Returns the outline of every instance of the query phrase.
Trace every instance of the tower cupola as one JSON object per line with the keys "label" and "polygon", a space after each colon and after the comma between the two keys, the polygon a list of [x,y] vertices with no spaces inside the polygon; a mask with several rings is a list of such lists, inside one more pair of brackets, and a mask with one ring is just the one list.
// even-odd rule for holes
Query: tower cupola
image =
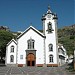
{"label": "tower cupola", "polygon": [[52,13],[50,9],[50,6],[48,6],[48,9],[47,14],[48,14]]}
{"label": "tower cupola", "polygon": [[57,14],[55,12],[53,19],[58,19]]}

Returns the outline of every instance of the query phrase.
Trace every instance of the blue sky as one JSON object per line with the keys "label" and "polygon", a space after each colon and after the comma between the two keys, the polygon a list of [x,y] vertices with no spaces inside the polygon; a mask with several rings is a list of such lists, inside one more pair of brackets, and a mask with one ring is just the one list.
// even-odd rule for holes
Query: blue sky
{"label": "blue sky", "polygon": [[28,27],[29,27],[32,22],[32,26],[33,26],[37,29],[42,29],[42,20],[41,22],[42,15],[46,13],[47,12],[47,8],[49,4],[51,9],[51,10],[53,13],[57,13],[58,17],[58,28],[63,28],[61,27],[68,26],[74,24],[75,24],[75,18],[74,20],[75,16],[75,13],[74,15],[75,7],[74,9],[75,5],[75,0],[0,0],[0,26],[7,26],[9,27],[11,31],[23,31]]}

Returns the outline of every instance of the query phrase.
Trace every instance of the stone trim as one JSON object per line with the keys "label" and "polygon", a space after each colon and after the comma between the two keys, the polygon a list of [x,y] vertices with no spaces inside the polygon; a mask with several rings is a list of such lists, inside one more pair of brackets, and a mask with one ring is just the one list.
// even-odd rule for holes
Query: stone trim
{"label": "stone trim", "polygon": [[7,46],[11,44],[13,41],[17,46],[17,43],[13,38],[7,45]]}
{"label": "stone trim", "polygon": [[23,64],[18,64],[18,67],[23,67]]}
{"label": "stone trim", "polygon": [[[5,66],[14,67],[27,67],[26,64],[8,64]],[[44,66],[46,67],[58,67],[58,64],[45,64],[48,66]],[[35,68],[36,67],[45,67],[43,66],[45,65],[43,64],[36,64]],[[75,67],[75,64],[74,65]]]}
{"label": "stone trim", "polygon": [[41,32],[34,28],[35,27],[30,26],[30,27],[26,29],[23,33],[18,36],[17,39],[19,39],[21,37],[31,29],[44,38],[46,38],[46,36],[41,33]]}
{"label": "stone trim", "polygon": [[17,67],[25,67],[27,65],[25,64],[17,64]]}
{"label": "stone trim", "polygon": [[17,64],[8,64],[5,66],[13,67],[17,67]]}
{"label": "stone trim", "polygon": [[43,67],[43,64],[36,64],[37,67]]}
{"label": "stone trim", "polygon": [[47,67],[58,67],[58,64],[47,64]]}

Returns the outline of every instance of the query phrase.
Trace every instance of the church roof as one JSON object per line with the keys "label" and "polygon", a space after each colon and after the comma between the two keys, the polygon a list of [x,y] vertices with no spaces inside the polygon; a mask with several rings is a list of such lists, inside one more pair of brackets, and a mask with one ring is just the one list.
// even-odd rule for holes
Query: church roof
{"label": "church roof", "polygon": [[17,39],[18,39],[31,29],[44,38],[47,37],[45,35],[38,30],[32,26],[30,26],[30,27],[26,29],[23,33],[18,36]]}
{"label": "church roof", "polygon": [[7,46],[12,42],[14,42],[17,46],[17,43],[13,38],[7,45]]}

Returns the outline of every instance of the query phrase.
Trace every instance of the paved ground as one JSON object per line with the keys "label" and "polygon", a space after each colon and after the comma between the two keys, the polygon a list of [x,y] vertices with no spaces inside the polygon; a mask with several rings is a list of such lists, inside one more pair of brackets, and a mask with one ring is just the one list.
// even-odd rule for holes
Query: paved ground
{"label": "paved ground", "polygon": [[66,71],[64,67],[45,67],[47,68],[39,67],[0,67],[0,75],[75,75],[75,74],[71,73],[70,73],[67,71]]}

